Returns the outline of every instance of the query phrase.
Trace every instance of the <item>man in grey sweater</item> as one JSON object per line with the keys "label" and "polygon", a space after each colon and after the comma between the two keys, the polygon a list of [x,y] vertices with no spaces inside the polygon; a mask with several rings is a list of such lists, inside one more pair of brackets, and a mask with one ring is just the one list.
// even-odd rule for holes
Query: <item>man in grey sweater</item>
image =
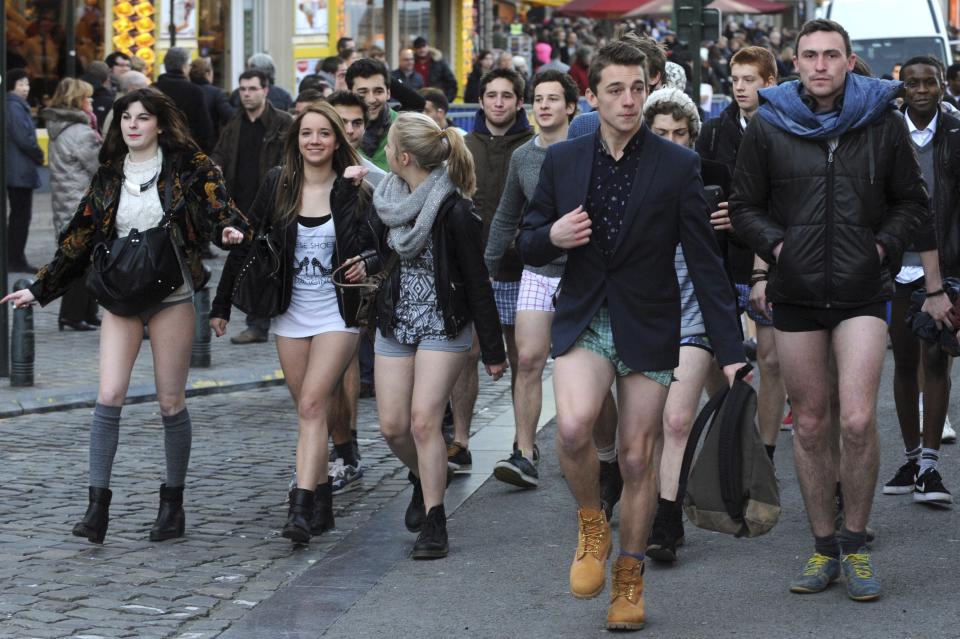
{"label": "man in grey sweater", "polygon": [[[516,447],[510,457],[497,463],[493,472],[499,480],[525,488],[538,486],[537,455],[533,446],[540,414],[542,397],[542,375],[550,347],[550,328],[553,316],[553,297],[563,274],[566,256],[542,267],[524,266],[518,298],[515,332],[518,357],[513,399],[516,423]],[[568,126],[576,111],[578,96],[577,86],[570,76],[555,70],[548,70],[535,77],[533,88],[534,116],[541,133],[517,148],[511,156],[504,190],[493,218],[485,251],[485,261],[492,277],[496,277],[504,255],[513,245],[522,215],[536,188],[547,147],[566,139]]]}

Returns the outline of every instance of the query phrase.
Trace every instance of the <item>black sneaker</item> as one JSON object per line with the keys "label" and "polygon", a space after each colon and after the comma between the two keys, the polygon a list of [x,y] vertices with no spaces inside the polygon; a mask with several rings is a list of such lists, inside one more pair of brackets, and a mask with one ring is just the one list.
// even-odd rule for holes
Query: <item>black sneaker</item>
{"label": "black sneaker", "polygon": [[675,503],[659,499],[658,506],[645,554],[656,561],[671,563],[677,560],[677,547],[684,543],[684,531],[682,521],[682,512]]}
{"label": "black sneaker", "polygon": [[426,515],[421,482],[412,472],[408,472],[408,479],[413,486],[413,491],[410,502],[405,513],[405,525],[409,532],[420,532]]}
{"label": "black sneaker", "polygon": [[431,508],[424,521],[422,529],[416,541],[411,555],[412,559],[434,559],[446,557],[448,553],[448,540],[444,507],[442,504]]}
{"label": "black sneaker", "polygon": [[915,502],[943,508],[949,508],[953,502],[952,495],[943,485],[941,476],[937,470],[931,468],[926,471],[917,477],[913,497]]}
{"label": "black sneaker", "polygon": [[608,462],[600,461],[600,493],[603,509],[606,515],[608,523],[611,520],[614,507],[620,498],[623,487],[623,482],[620,471],[618,461],[614,460],[613,462]]}
{"label": "black sneaker", "polygon": [[455,441],[447,446],[448,466],[455,472],[466,472],[472,469],[472,455],[467,447],[459,442]]}
{"label": "black sneaker", "polygon": [[882,492],[888,495],[908,494],[914,491],[916,481],[919,470],[919,466],[915,460],[909,460],[900,467],[894,477],[884,485]]}
{"label": "black sneaker", "polygon": [[494,469],[494,474],[495,478],[505,483],[524,488],[534,488],[538,486],[539,480],[538,470],[531,461],[524,457],[519,450],[515,450],[509,459],[498,461]]}
{"label": "black sneaker", "polygon": [[[540,450],[536,442],[533,447],[533,456],[532,461],[534,466],[538,467],[540,459]],[[515,439],[512,445],[512,452],[515,452],[519,450],[518,444]]]}

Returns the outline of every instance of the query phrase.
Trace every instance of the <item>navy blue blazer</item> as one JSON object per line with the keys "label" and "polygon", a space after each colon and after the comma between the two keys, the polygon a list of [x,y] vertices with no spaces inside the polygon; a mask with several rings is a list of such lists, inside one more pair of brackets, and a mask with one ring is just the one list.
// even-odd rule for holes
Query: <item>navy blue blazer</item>
{"label": "navy blue blazer", "polygon": [[[681,243],[708,333],[721,366],[745,361],[734,298],[710,224],[708,206],[703,196],[699,157],[692,151],[655,135],[644,125],[639,170],[631,192],[627,212],[612,256],[606,260],[593,242],[567,252],[568,260],[560,287],[552,329],[552,353],[555,358],[570,349],[606,300],[618,355],[633,371],[668,370],[679,365],[680,301],[674,261],[677,243]],[[548,147],[537,188],[521,223],[517,246],[526,265],[543,266],[565,252],[549,241],[550,228],[557,219],[586,202],[594,156],[595,136],[587,135]]]}

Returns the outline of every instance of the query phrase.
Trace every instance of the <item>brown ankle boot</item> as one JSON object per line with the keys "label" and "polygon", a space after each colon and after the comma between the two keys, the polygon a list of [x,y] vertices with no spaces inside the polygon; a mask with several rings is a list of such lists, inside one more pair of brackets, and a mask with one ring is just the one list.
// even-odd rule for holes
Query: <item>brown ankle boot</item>
{"label": "brown ankle boot", "polygon": [[605,563],[611,551],[611,530],[603,511],[582,507],[578,512],[579,529],[577,550],[570,569],[570,591],[576,598],[593,598],[602,592],[605,584]]}
{"label": "brown ankle boot", "polygon": [[617,558],[612,570],[611,601],[608,611],[607,628],[613,630],[639,630],[644,627],[645,617],[643,594],[643,581],[644,563],[631,556],[622,555]]}

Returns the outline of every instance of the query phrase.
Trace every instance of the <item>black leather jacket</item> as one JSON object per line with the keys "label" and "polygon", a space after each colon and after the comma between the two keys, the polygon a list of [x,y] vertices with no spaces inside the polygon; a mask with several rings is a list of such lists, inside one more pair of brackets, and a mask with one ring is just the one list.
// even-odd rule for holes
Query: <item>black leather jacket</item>
{"label": "black leather jacket", "polygon": [[[453,192],[441,205],[432,229],[434,270],[437,299],[444,319],[446,334],[453,339],[472,321],[480,344],[482,360],[485,364],[499,364],[506,360],[501,327],[487,269],[483,260],[482,222],[474,210],[473,202]],[[378,326],[385,337],[394,315],[394,309],[400,294],[400,268],[398,264],[384,284],[377,299]],[[377,239],[377,248],[381,264],[385,265],[393,252],[387,244],[387,228],[371,206],[368,216],[369,227]]]}
{"label": "black leather jacket", "polygon": [[[361,188],[338,176],[331,192],[331,208],[335,232],[335,246],[333,256],[334,269],[339,267],[345,260],[372,250],[375,244],[370,228],[363,220],[364,205],[359,203]],[[274,226],[270,222],[269,232],[281,255],[283,293],[280,313],[286,312],[291,300],[295,263],[294,252],[296,244],[298,225],[294,222],[281,227]],[[230,320],[231,297],[236,275],[246,260],[247,252],[246,246],[232,251],[226,261],[209,316]],[[264,216],[273,215],[276,190],[280,178],[281,168],[276,166],[268,172],[258,192],[249,216],[251,228],[259,229]],[[356,318],[359,305],[359,296],[356,289],[342,289],[338,287],[336,291],[339,311],[347,326],[353,327],[357,326]],[[379,270],[379,261],[375,257],[365,261],[368,274]]]}
{"label": "black leather jacket", "polygon": [[[767,292],[769,301],[820,307],[853,308],[890,298],[904,250],[913,243],[918,251],[936,248],[929,217],[926,191],[902,116],[892,111],[870,125],[842,134],[835,150],[830,151],[827,140],[802,138],[773,126],[760,117],[754,117],[746,129],[739,151],[730,204],[734,229],[771,267]],[[885,248],[886,257],[881,264],[875,244]],[[771,251],[782,242],[779,260],[775,260]]]}

